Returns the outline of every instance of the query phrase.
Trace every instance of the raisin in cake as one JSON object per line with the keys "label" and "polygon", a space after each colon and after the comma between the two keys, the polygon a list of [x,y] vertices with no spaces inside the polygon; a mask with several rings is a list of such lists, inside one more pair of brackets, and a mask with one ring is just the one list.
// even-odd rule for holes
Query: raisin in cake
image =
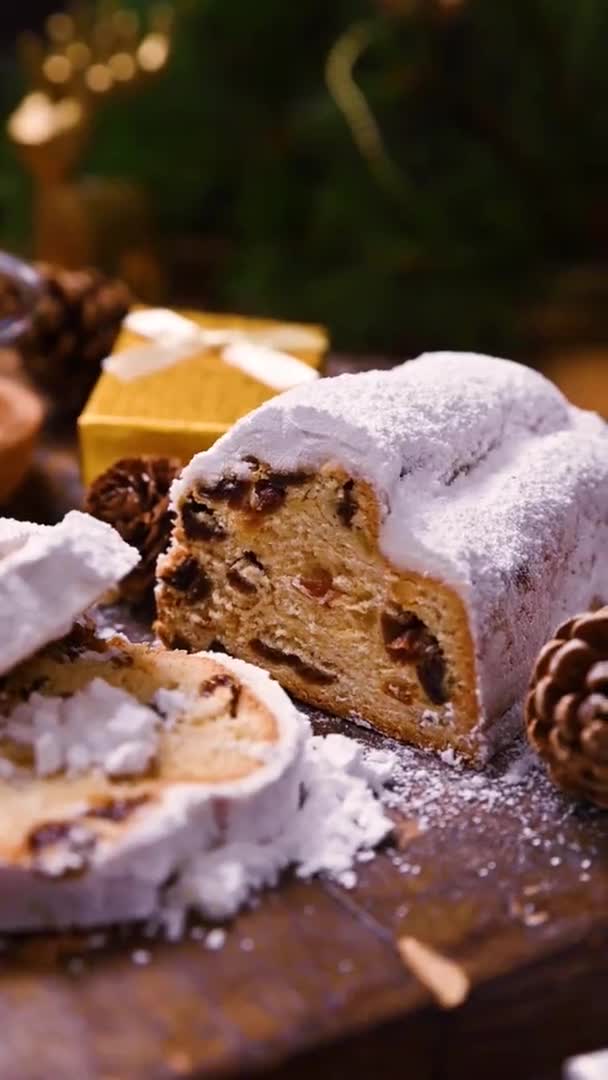
{"label": "raisin in cake", "polygon": [[0,927],[1,931],[96,925],[159,916],[164,889],[184,860],[231,841],[254,843],[271,839],[298,805],[305,722],[282,690],[266,673],[239,660],[206,655],[193,656],[115,639],[103,642],[78,624],[68,639],[48,647],[4,677],[0,691],[0,804],[4,828],[0,840]]}
{"label": "raisin in cake", "polygon": [[576,409],[540,374],[507,360],[466,354],[428,354],[391,371],[344,375],[285,393],[246,417],[209,450],[196,456],[173,488],[177,517],[171,549],[159,562],[158,630],[165,643],[197,650],[218,642],[230,652],[266,667],[289,690],[308,703],[369,723],[397,738],[440,749],[450,748],[478,762],[508,733],[504,715],[522,697],[536,653],[553,627],[571,613],[608,599],[608,435],[601,418]]}

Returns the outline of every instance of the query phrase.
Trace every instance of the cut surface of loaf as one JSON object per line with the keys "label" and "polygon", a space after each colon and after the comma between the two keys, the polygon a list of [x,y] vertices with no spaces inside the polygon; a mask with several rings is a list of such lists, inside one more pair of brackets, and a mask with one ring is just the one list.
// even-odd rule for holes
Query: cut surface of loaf
{"label": "cut surface of loaf", "polygon": [[451,749],[478,763],[508,736],[504,716],[523,695],[535,655],[550,631],[563,617],[608,597],[608,437],[601,419],[571,407],[558,390],[539,374],[507,360],[459,354],[430,354],[390,371],[341,376],[284,394],[243,419],[209,451],[196,456],[174,488],[176,523],[171,550],[159,561],[158,630],[165,643],[198,650],[218,641],[230,652],[264,666],[288,689],[306,702],[371,724],[400,739],[439,749]]}
{"label": "cut surface of loaf", "polygon": [[[232,840],[263,840],[272,836],[282,821],[298,805],[299,767],[304,722],[282,690],[266,673],[229,658],[176,653],[115,638],[105,642],[78,628],[69,638],[45,650],[3,678],[0,696],[0,799],[4,827],[0,839],[0,929],[8,930],[98,925],[158,915],[160,892],[184,860]],[[78,732],[79,760],[71,754],[59,770],[47,776],[49,723],[41,727],[45,701],[67,704],[79,695],[103,695],[103,684],[124,693],[114,715],[99,717],[93,708],[80,722],[90,730]],[[111,776],[100,763],[83,762],[82,753],[104,747],[99,725],[105,723],[108,746],[117,749],[117,739],[133,748],[135,719],[141,739],[141,716],[129,715],[129,699],[153,718],[154,736],[152,751],[137,774]],[[22,718],[26,702],[32,703],[32,727],[28,729]]]}

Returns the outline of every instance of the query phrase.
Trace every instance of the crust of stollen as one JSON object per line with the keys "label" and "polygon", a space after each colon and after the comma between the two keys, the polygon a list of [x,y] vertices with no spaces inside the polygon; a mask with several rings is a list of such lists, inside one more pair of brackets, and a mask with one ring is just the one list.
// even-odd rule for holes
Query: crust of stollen
{"label": "crust of stollen", "polygon": [[[170,689],[186,689],[220,675],[231,675],[241,688],[238,713],[244,729],[251,727],[249,750],[265,751],[259,758],[243,753],[241,775],[200,779],[206,774],[204,761],[180,777],[164,775],[163,742],[151,774],[116,782],[96,774],[70,780],[64,776],[0,782],[0,807],[17,816],[0,840],[0,930],[7,931],[96,926],[148,918],[158,914],[162,889],[184,859],[245,834],[262,840],[275,834],[283,811],[288,814],[298,803],[303,721],[280,688],[265,676],[236,661],[203,655],[191,656],[115,639],[98,644],[101,660],[62,656],[55,646],[21,667],[3,684],[4,705],[34,680],[48,679],[41,693],[80,687],[96,675],[144,697],[143,688],[156,668],[156,683]],[[73,829],[87,850],[82,868],[54,876],[46,871],[35,838],[66,827],[71,838],[57,842],[70,844]],[[175,729],[189,723],[188,717],[176,720]]]}
{"label": "crust of stollen", "polygon": [[[330,461],[311,478],[334,491],[351,482],[356,482],[357,516],[356,542],[364,553],[361,570],[373,565],[378,579],[384,583],[392,604],[419,615],[438,637],[451,665],[452,692],[447,706],[439,709],[429,701],[428,708],[402,706],[397,713],[379,693],[363,703],[357,691],[358,676],[352,655],[344,648],[341,677],[350,674],[354,692],[345,699],[343,677],[338,686],[313,684],[304,680],[298,672],[257,654],[239,634],[238,639],[207,601],[196,606],[180,596],[164,582],[186,556],[198,559],[203,569],[212,576],[222,558],[222,543],[200,543],[186,538],[179,512],[170,551],[159,561],[157,597],[158,612],[157,633],[165,643],[179,642],[191,648],[207,647],[217,641],[230,652],[256,664],[262,664],[291,694],[310,705],[347,719],[358,720],[400,740],[439,750],[451,748],[474,763],[481,763],[487,753],[481,715],[473,641],[464,602],[454,590],[436,578],[394,567],[379,549],[380,509],[375,491],[367,482],[352,478],[341,465]],[[223,507],[228,537],[236,530],[241,545],[257,548],[256,538],[273,518],[273,514],[247,531],[249,518]],[[285,504],[275,512],[277,516],[288,512],[294,500],[313,500],[300,485],[289,492]],[[327,659],[311,631],[309,655],[322,666]],[[323,562],[325,554],[312,539],[310,551]],[[336,636],[341,634],[339,610],[334,623]],[[179,505],[183,505],[189,493],[183,492]],[[434,714],[440,716],[437,724],[431,720]],[[241,619],[248,618],[246,609]]]}

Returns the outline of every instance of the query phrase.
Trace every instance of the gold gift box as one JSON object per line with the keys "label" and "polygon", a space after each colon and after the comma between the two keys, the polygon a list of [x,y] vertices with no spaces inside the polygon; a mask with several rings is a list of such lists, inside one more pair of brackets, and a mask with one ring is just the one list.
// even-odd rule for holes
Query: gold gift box
{"label": "gold gift box", "polygon": [[[106,371],[102,373],[78,421],[81,461],[84,482],[89,485],[94,478],[120,458],[145,454],[174,456],[187,463],[195,453],[209,447],[241,417],[277,393],[273,388],[223,360],[221,347],[201,347],[200,352],[192,353],[161,369],[126,381]],[[278,331],[285,338],[291,332],[297,348],[282,349],[315,369],[319,368],[328,347],[327,334],[323,327],[181,310],[181,314],[205,330],[231,330],[261,340],[267,331],[271,339]],[[134,346],[144,344],[146,339],[124,328],[115,344],[114,355]]]}

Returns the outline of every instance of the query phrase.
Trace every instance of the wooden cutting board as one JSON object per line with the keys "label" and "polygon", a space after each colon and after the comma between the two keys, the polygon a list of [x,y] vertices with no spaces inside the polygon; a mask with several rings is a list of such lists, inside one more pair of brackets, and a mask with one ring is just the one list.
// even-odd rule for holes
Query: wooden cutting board
{"label": "wooden cutting board", "polygon": [[[273,1076],[377,1076],[413,1078],[551,1076],[565,1056],[608,1039],[608,842],[605,815],[577,808],[552,792],[541,774],[531,770],[520,783],[509,783],[509,765],[483,779],[408,749],[401,750],[393,812],[397,823],[395,844],[357,870],[358,883],[351,891],[330,883],[285,881],[227,927],[225,944],[215,951],[204,945],[208,928],[193,924],[182,943],[170,944],[133,933],[39,936],[3,942],[0,964],[0,1077],[15,1080],[147,1080],[174,1077],[244,1076],[261,1069]],[[470,982],[470,992],[461,1008],[445,1011],[402,961],[397,943],[406,935],[454,960]],[[317,717],[316,728],[322,733],[338,725]]]}
{"label": "wooden cutting board", "polygon": [[[564,1057],[608,1043],[608,815],[582,808],[553,792],[543,774],[516,756],[479,777],[436,758],[401,747],[391,808],[396,824],[395,842],[370,862],[360,864],[353,889],[322,881],[304,883],[288,879],[227,928],[225,943],[216,951],[206,946],[209,927],[194,924],[183,941],[173,945],[133,931],[4,939],[0,952],[0,1080],[166,1080],[174,1078],[250,1076],[337,1078],[370,1077],[440,1080],[456,1077],[556,1079]],[[41,456],[38,478],[14,512],[51,519],[78,497],[72,450],[55,445]],[[452,960],[470,986],[463,1006],[446,1011],[404,961],[398,945],[407,936]],[[378,737],[316,715],[317,731],[344,730],[362,740],[380,743]]]}

